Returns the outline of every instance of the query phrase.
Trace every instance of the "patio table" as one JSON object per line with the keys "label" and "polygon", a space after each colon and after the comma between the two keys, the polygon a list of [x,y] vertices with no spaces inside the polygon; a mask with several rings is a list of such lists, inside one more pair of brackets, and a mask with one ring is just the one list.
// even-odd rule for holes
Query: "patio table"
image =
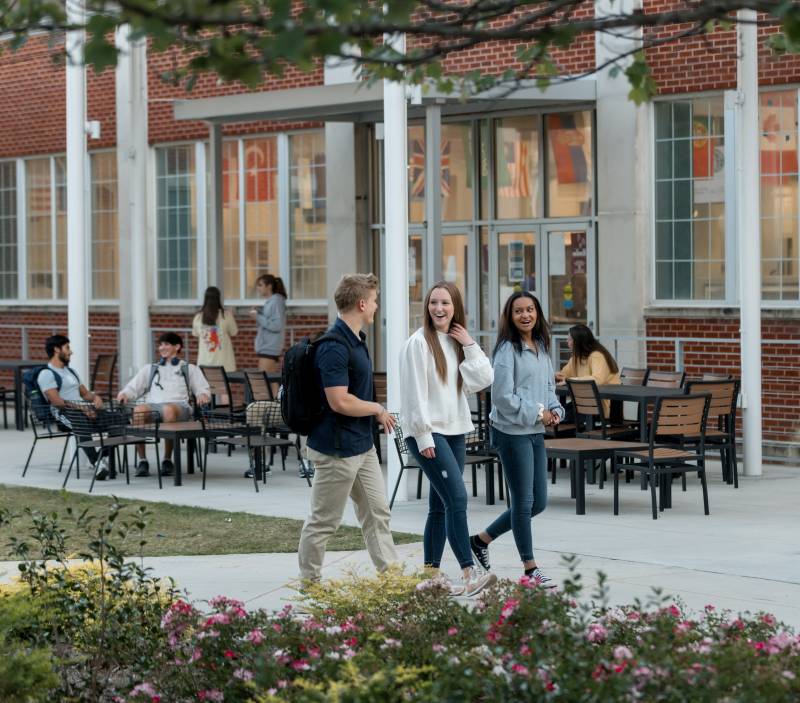
{"label": "patio table", "polygon": [[[182,486],[181,440],[192,440],[205,437],[207,433],[200,421],[184,421],[182,422],[171,422],[159,424],[157,429],[151,428],[132,429],[130,434],[145,436],[153,436],[157,433],[158,439],[170,440],[174,442],[173,459],[174,469],[173,482],[175,486]],[[194,459],[193,442],[189,441],[187,445],[187,473],[194,474]]]}
{"label": "patio table", "polygon": [[576,499],[576,514],[581,515],[585,514],[585,486],[586,480],[585,463],[589,461],[613,459],[614,451],[622,449],[639,449],[648,447],[646,443],[596,439],[574,438],[544,440],[548,458],[570,460],[571,497]]}
{"label": "patio table", "polygon": [[25,427],[24,408],[22,382],[23,370],[48,363],[45,361],[26,360],[12,359],[0,359],[0,370],[9,370],[13,371],[14,377],[14,386],[15,390],[14,399],[15,419],[16,429],[20,431],[24,431]]}

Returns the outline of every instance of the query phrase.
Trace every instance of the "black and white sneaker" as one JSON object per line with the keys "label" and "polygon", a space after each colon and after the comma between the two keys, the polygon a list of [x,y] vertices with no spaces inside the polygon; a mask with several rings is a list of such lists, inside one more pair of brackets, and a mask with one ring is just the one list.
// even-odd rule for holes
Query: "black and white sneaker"
{"label": "black and white sneaker", "polygon": [[94,465],[95,477],[95,481],[105,481],[109,477],[108,460],[106,457],[101,457],[103,458],[98,459]]}
{"label": "black and white sneaker", "polygon": [[149,462],[145,459],[141,459],[136,466],[135,477],[145,477],[149,476]]}
{"label": "black and white sneaker", "polygon": [[174,472],[174,466],[172,461],[168,459],[164,459],[161,463],[161,471],[160,469],[161,476],[172,476]]}
{"label": "black and white sneaker", "polygon": [[470,537],[470,544],[471,550],[477,561],[483,570],[488,572],[490,568],[489,550],[487,545],[481,540],[477,534]]}
{"label": "black and white sneaker", "polygon": [[555,588],[558,584],[549,577],[542,573],[538,567],[534,569],[529,573],[527,571],[526,573],[531,579],[535,579],[537,581],[538,585],[544,588]]}

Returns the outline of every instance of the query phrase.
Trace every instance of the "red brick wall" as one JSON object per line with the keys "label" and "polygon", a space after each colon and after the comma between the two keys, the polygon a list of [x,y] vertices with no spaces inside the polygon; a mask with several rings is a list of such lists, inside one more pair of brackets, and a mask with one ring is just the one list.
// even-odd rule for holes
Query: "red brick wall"
{"label": "red brick wall", "polygon": [[[67,323],[66,309],[62,308],[56,310],[36,309],[11,309],[0,310],[0,358],[20,358],[22,354],[22,328],[27,328],[28,352],[32,359],[44,358],[44,340],[52,334],[66,333]],[[89,318],[90,332],[90,367],[97,353],[116,353],[118,346],[118,315],[114,312],[100,312],[92,311]],[[179,330],[188,347],[190,359],[195,360],[197,353],[196,339],[190,335],[193,313],[178,312],[174,313],[151,312],[151,321],[154,339],[160,332],[168,330]],[[257,358],[254,351],[255,323],[246,313],[237,315],[239,334],[233,339],[238,367],[251,368],[257,366]],[[287,347],[302,336],[324,330],[327,326],[327,316],[323,314],[290,313],[287,320]],[[8,385],[12,380],[11,372],[0,372],[0,385]],[[77,348],[78,344],[74,342],[72,346]]]}
{"label": "red brick wall", "polygon": [[[800,320],[773,319],[765,318],[762,322],[762,401],[763,435],[765,441],[791,442],[796,444],[800,442]],[[675,338],[684,337],[721,340],[717,342],[684,342],[685,372],[690,376],[701,376],[705,373],[730,373],[737,377],[741,376],[740,347],[738,340],[739,322],[738,317],[651,317],[646,319],[646,333],[648,337],[665,337],[665,342],[647,341],[647,363],[649,367],[664,370],[674,370],[675,354]],[[782,343],[783,340],[795,343]]]}
{"label": "red brick wall", "polygon": [[[677,94],[697,91],[731,89],[736,87],[736,30],[718,30],[709,35],[668,42],[646,50],[647,58],[661,94]],[[765,45],[766,38],[780,30],[776,27],[760,27],[758,31],[759,51],[759,82],[763,85],[786,85],[800,80],[800,56],[776,57]],[[681,24],[645,30],[645,36],[649,39],[665,40],[676,37],[691,27],[687,24]],[[675,0],[645,0],[645,12],[665,11],[686,4]]]}

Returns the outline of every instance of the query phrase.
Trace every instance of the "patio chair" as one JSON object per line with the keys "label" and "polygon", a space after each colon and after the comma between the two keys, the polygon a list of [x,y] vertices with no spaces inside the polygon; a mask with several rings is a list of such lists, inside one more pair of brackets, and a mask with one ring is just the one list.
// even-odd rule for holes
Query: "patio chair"
{"label": "patio chair", "polygon": [[620,381],[622,385],[645,385],[649,372],[648,368],[643,368],[623,367],[620,372]]}
{"label": "patio chair", "polygon": [[736,453],[736,413],[740,384],[739,380],[718,380],[710,381],[691,382],[687,384],[687,394],[707,393],[711,395],[709,411],[709,425],[706,429],[705,436],[706,452],[710,449],[719,450],[723,476],[726,483],[731,484],[738,489],[738,467]]}
{"label": "patio chair", "polygon": [[644,385],[651,387],[674,388],[681,388],[685,382],[686,374],[682,371],[660,371],[650,370],[645,381]]}
{"label": "patio chair", "polygon": [[[91,386],[92,390],[103,398],[107,403],[111,403],[114,398],[114,375],[116,370],[117,358],[117,353],[112,354],[98,354],[95,360],[91,376]],[[100,393],[97,389],[103,386],[104,392]]]}
{"label": "patio chair", "polygon": [[[208,460],[209,448],[211,444],[233,447],[246,447],[252,450],[251,437],[255,438],[261,431],[262,420],[260,416],[246,412],[244,417],[235,416],[226,410],[216,410],[208,408],[201,411],[200,418],[203,425],[205,440],[205,450],[202,462],[202,490],[205,490],[208,471]],[[254,471],[253,476],[255,491],[259,493],[258,478],[258,472]],[[274,401],[261,401],[250,405],[266,405]],[[248,452],[249,457],[253,455]]]}
{"label": "patio chair", "polygon": [[235,407],[233,403],[233,397],[229,380],[226,372],[224,366],[218,366],[200,365],[200,369],[207,380],[212,398],[212,409],[217,410],[227,410],[231,415],[242,414],[245,406],[243,405]]}
{"label": "patio chair", "polygon": [[247,388],[247,392],[250,402],[275,400],[272,392],[272,388],[264,371],[260,370],[243,371],[245,381]]}
{"label": "patio chair", "polygon": [[[68,444],[72,434],[68,427],[59,424],[55,418],[49,419],[42,419],[34,412],[30,410],[28,414],[30,422],[34,435],[33,443],[30,450],[21,477],[25,477],[35,450],[37,443],[44,440],[61,439],[65,439],[59,464],[58,472],[62,471]],[[79,472],[79,467],[76,467],[76,472]]]}
{"label": "patio chair", "polygon": [[733,374],[715,373],[703,373],[701,381],[722,381],[733,380],[734,378]]}
{"label": "patio chair", "polygon": [[8,429],[7,408],[7,402],[14,402],[15,398],[15,389],[0,386],[0,402],[2,403],[3,417],[3,423],[4,429]]}
{"label": "patio chair", "polygon": [[466,455],[465,460],[465,469],[470,466],[472,477],[472,491],[473,497],[477,497],[477,469],[483,467],[485,471],[486,503],[492,506],[495,502],[494,477],[495,467],[497,467],[498,479],[498,494],[500,499],[504,499],[504,482],[501,463],[497,452],[490,446],[489,423],[489,413],[490,401],[488,392],[477,393],[477,409],[473,416],[474,429],[465,436]]}
{"label": "patio chair", "polygon": [[[614,481],[614,515],[619,515],[619,471],[639,471],[647,477],[650,487],[653,519],[657,519],[659,511],[671,507],[671,485],[674,473],[698,472],[702,487],[704,514],[709,515],[709,509],[705,462],[705,432],[711,398],[710,394],[703,394],[658,399],[651,424],[648,449],[640,450],[624,450],[615,452],[612,470]],[[678,444],[659,444],[660,439],[677,440]],[[658,502],[655,494],[657,484],[659,489]]]}
{"label": "patio chair", "polygon": [[626,422],[614,426],[606,415],[603,403],[600,398],[596,382],[592,379],[567,379],[567,384],[574,404],[577,428],[575,436],[580,438],[624,440],[637,438],[639,433],[638,422]]}
{"label": "patio chair", "polygon": [[[123,407],[96,409],[93,403],[79,403],[71,402],[63,409],[63,414],[76,440],[75,452],[64,480],[64,487],[69,479],[73,461],[77,464],[79,449],[92,447],[101,455],[106,455],[113,466],[120,467],[120,457],[119,450],[124,449],[121,466],[126,476],[126,483],[130,484],[130,475],[127,451],[128,446],[142,444],[155,444],[157,465],[159,465],[158,427],[159,423],[159,414],[154,412],[133,413],[133,410]],[[95,483],[95,476],[93,472],[89,490],[91,494]],[[160,471],[156,471],[160,488],[163,488]],[[147,434],[139,434],[143,430],[147,430]]]}
{"label": "patio chair", "polygon": [[421,499],[422,483],[424,474],[421,468],[411,457],[399,420],[399,416],[396,412],[392,414],[396,421],[394,432],[394,443],[398,456],[400,464],[400,471],[392,493],[389,505],[391,511],[404,472],[407,470],[418,470],[417,491],[416,499]]}

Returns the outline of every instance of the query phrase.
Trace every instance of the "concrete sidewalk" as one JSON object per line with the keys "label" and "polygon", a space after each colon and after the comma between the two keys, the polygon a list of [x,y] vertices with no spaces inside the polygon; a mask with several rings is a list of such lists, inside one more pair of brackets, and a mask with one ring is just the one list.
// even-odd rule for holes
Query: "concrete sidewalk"
{"label": "concrete sidewalk", "polygon": [[[613,487],[587,486],[587,515],[577,516],[569,492],[568,471],[560,470],[547,510],[534,520],[534,539],[539,566],[558,580],[566,577],[561,555],[576,554],[580,559],[579,570],[588,596],[597,582],[597,570],[607,573],[611,603],[622,604],[646,598],[654,587],[679,597],[690,607],[698,610],[708,603],[737,612],[765,610],[800,629],[800,533],[797,506],[800,502],[800,468],[784,466],[765,466],[762,478],[741,478],[738,491],[722,483],[718,464],[711,464],[709,485],[711,516],[703,516],[699,481],[691,476],[686,494],[676,484],[672,509],[651,520],[649,494],[633,483],[621,486],[621,515],[612,516]],[[229,457],[222,454],[210,455],[206,492],[200,489],[201,475],[185,475],[182,488],[167,482],[160,492],[154,476],[125,483],[124,478],[95,484],[94,493],[300,519],[306,517],[310,489],[297,473],[297,461],[291,457],[284,473],[278,465],[258,495],[242,476],[247,460],[242,452]],[[295,594],[289,583],[297,576],[296,554],[235,555],[149,558],[144,561],[160,576],[171,576],[197,600],[221,594],[242,599],[253,607],[278,608]],[[0,483],[59,489],[63,478],[56,469],[61,447],[59,442],[40,442],[26,478],[20,476],[31,442],[31,434],[0,429]],[[422,534],[427,503],[413,498],[416,474],[409,483],[411,500],[394,504],[392,529]],[[501,577],[516,578],[522,573],[511,534],[499,538],[491,547],[492,568]],[[372,572],[366,551],[328,553],[325,576],[337,576],[352,568]],[[478,471],[479,497],[469,499],[469,521],[472,532],[485,527],[504,509],[504,505],[486,506],[482,495],[483,475]],[[422,564],[422,544],[400,546],[401,557],[411,566]],[[67,490],[87,492],[90,478],[83,474],[79,481],[71,477]],[[452,576],[459,571],[448,547],[443,566]],[[17,573],[14,563],[0,563],[0,580]],[[352,509],[348,508],[343,522],[357,526]]]}

